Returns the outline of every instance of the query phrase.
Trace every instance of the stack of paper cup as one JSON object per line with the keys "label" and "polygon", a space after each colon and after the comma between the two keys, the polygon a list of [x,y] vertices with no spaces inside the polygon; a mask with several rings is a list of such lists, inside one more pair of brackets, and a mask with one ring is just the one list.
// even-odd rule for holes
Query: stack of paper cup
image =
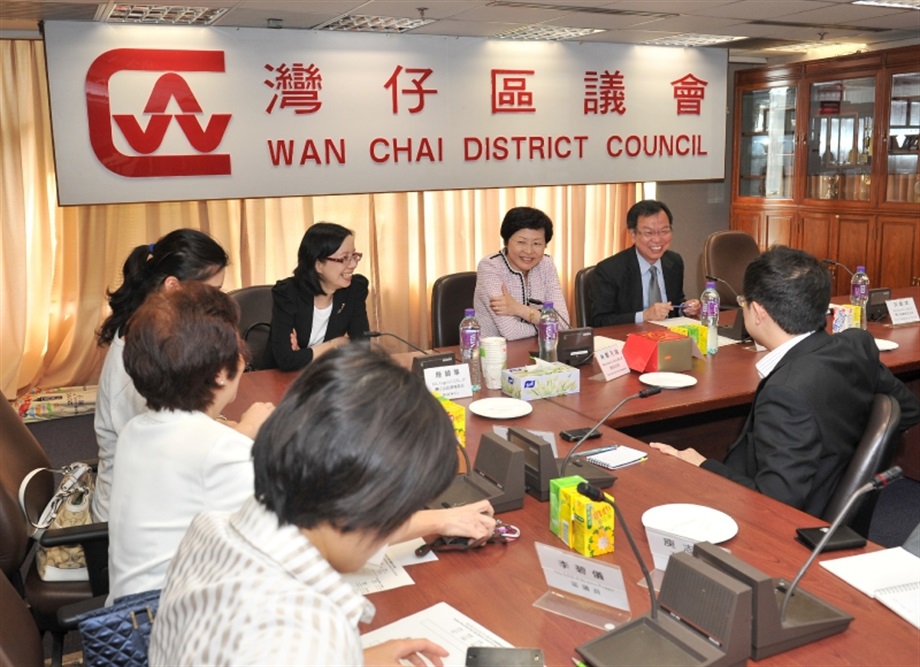
{"label": "stack of paper cup", "polygon": [[507,366],[507,349],[505,337],[482,337],[480,349],[481,353],[481,364],[482,374],[486,388],[491,389],[501,389],[502,372]]}

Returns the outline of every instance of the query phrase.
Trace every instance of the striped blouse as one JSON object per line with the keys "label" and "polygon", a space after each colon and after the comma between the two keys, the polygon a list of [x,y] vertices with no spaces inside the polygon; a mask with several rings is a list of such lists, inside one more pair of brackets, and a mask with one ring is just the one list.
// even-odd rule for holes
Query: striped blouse
{"label": "striped blouse", "polygon": [[357,625],[373,617],[374,606],[344,581],[296,526],[278,526],[278,517],[251,498],[235,513],[207,512],[195,518],[171,565],[152,632],[149,656],[151,665],[363,665],[363,652]]}

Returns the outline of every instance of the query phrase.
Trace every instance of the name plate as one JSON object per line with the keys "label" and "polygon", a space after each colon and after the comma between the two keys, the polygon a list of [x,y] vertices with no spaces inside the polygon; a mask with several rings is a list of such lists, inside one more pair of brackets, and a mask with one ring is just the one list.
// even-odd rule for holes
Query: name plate
{"label": "name plate", "polygon": [[619,609],[630,610],[622,572],[618,566],[594,559],[581,556],[572,552],[537,542],[535,545],[547,585],[564,593],[576,596]]}
{"label": "name plate", "polygon": [[425,383],[430,391],[436,391],[446,398],[451,399],[471,397],[473,395],[468,365],[464,363],[450,365],[424,369],[423,373]]}
{"label": "name plate", "polygon": [[920,318],[916,304],[912,297],[900,298],[902,299],[887,300],[886,303],[891,320],[893,325],[897,325],[918,322]]}
{"label": "name plate", "polygon": [[626,360],[622,353],[622,348],[611,346],[596,351],[595,355],[605,380],[609,381],[618,377],[628,374],[630,370]]}

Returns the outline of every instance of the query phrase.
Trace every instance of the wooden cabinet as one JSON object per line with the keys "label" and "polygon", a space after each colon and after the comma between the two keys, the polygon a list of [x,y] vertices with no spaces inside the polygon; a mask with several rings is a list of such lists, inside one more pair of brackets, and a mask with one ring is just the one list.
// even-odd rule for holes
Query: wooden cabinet
{"label": "wooden cabinet", "polygon": [[[746,70],[736,73],[731,228],[749,232],[763,249],[777,243],[800,248],[822,259],[830,258],[853,270],[859,265],[865,266],[874,286],[903,287],[920,282],[920,97],[920,47],[915,46],[846,57]],[[834,293],[847,293],[849,276],[844,270],[835,271]]]}

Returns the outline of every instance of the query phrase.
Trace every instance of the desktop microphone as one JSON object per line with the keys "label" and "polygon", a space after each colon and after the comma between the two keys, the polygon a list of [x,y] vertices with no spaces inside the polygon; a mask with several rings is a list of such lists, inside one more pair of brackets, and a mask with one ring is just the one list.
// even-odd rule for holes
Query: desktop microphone
{"label": "desktop microphone", "polygon": [[841,267],[846,271],[852,278],[854,274],[847,266],[832,259],[828,258],[824,258],[822,262],[828,265],[833,265]]}
{"label": "desktop microphone", "polygon": [[425,350],[405,339],[393,333],[388,332],[370,331],[366,331],[363,335],[369,338],[373,338],[387,336],[392,337],[403,343],[414,350],[426,355],[431,354]]}
{"label": "desktop microphone", "polygon": [[622,400],[616,405],[600,420],[576,442],[565,457],[560,467],[559,477],[566,477],[566,468],[570,460],[576,451],[588,438],[593,433],[601,426],[605,423],[607,419],[611,416],[625,403],[636,398],[646,398],[661,393],[661,387],[657,386],[652,386],[637,393],[629,396]]}
{"label": "desktop microphone", "polygon": [[718,277],[709,275],[705,275],[705,278],[710,281],[719,282],[727,286],[737,300],[738,294],[731,284],[727,281]]}
{"label": "desktop microphone", "polygon": [[899,466],[895,466],[874,476],[871,480],[856,490],[849,498],[819,542],[815,547],[812,553],[798,573],[786,592],[781,609],[780,618],[781,623],[785,622],[787,605],[798,583],[816,557],[822,550],[849,512],[855,501],[868,492],[885,487],[891,482],[899,479],[902,475],[902,470]]}
{"label": "desktop microphone", "polygon": [[648,587],[651,603],[651,619],[657,619],[659,605],[650,573],[632,536],[627,524],[616,503],[611,498],[597,487],[586,482],[582,482],[577,485],[577,492],[595,502],[605,502],[613,508],[617,524],[622,527],[636,559],[643,573]]}

